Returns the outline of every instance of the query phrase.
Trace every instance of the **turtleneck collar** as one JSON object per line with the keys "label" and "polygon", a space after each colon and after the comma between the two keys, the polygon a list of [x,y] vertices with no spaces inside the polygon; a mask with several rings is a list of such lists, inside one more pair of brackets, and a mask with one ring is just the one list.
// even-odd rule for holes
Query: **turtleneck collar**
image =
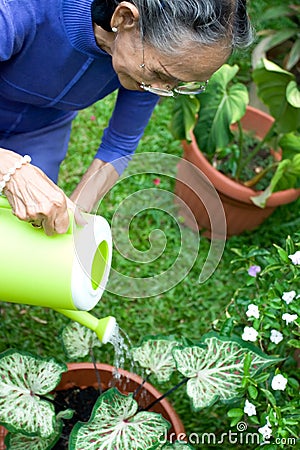
{"label": "turtleneck collar", "polygon": [[62,7],[63,21],[69,41],[73,47],[81,52],[91,55],[94,57],[106,55],[108,54],[97,46],[94,34],[91,13],[91,6],[92,0],[62,0]]}

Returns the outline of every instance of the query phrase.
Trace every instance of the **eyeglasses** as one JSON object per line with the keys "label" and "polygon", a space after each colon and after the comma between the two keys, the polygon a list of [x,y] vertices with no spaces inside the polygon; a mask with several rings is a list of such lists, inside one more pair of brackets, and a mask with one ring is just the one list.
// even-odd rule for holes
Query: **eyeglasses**
{"label": "eyeglasses", "polygon": [[[208,84],[209,80],[204,81],[206,82],[195,82],[197,81],[187,83],[183,82],[178,83],[178,85],[174,88],[165,89],[153,87],[143,82],[140,84],[140,88],[148,92],[161,96],[169,97],[173,97],[177,94],[186,95],[194,95],[204,93]],[[142,64],[140,64],[140,68],[145,69],[145,59],[144,42],[142,36]]]}
{"label": "eyeglasses", "polygon": [[145,91],[162,96],[169,97],[173,97],[177,94],[186,95],[194,95],[204,93],[208,84],[208,79],[204,82],[198,82],[180,83],[173,89],[163,89],[150,86],[152,85],[147,85],[143,82],[140,86]]}

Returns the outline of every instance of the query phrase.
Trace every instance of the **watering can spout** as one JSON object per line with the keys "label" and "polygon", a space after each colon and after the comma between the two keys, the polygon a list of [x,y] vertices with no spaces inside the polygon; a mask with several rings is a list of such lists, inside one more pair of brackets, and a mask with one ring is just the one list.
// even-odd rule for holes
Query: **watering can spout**
{"label": "watering can spout", "polygon": [[60,309],[56,309],[57,312],[61,313],[71,319],[90,329],[96,333],[100,341],[104,344],[111,342],[115,333],[117,328],[117,324],[116,320],[113,316],[109,316],[99,319],[94,316],[86,311],[77,311]]}

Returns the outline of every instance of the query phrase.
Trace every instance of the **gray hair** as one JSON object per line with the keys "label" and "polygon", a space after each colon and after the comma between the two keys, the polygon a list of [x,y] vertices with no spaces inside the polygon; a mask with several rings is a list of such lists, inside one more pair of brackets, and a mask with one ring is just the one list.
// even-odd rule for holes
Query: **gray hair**
{"label": "gray hair", "polygon": [[[144,41],[153,46],[163,53],[167,54],[179,52],[183,42],[199,44],[208,46],[220,43],[230,49],[247,47],[253,41],[253,33],[246,9],[246,0],[128,0],[139,9],[140,17],[140,28]],[[118,0],[93,0],[92,11],[98,11],[99,21],[99,25],[108,24],[115,7],[122,1]]]}
{"label": "gray hair", "polygon": [[183,42],[187,42],[209,46],[222,42],[231,49],[247,47],[253,41],[253,33],[247,13],[245,0],[130,0],[139,9],[141,30],[145,41],[164,53],[171,53],[179,49]]}

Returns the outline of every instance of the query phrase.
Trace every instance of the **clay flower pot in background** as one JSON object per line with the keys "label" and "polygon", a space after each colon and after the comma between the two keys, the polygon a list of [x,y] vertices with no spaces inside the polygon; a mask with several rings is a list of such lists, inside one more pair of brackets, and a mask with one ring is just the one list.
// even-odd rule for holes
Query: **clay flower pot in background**
{"label": "clay flower pot in background", "polygon": [[[180,202],[179,214],[184,217],[185,222],[188,226],[192,223],[190,219],[191,213],[195,216],[199,229],[207,230],[206,234],[210,237],[211,221],[208,214],[208,209],[216,214],[221,214],[220,207],[220,198],[224,210],[227,226],[227,236],[237,235],[247,230],[252,230],[259,226],[266,218],[270,216],[277,207],[295,201],[300,195],[300,189],[289,189],[273,193],[268,199],[265,208],[261,208],[255,205],[251,199],[257,192],[227,177],[212,166],[199,149],[194,136],[191,143],[183,142],[183,159],[178,168],[178,177],[175,188],[175,193],[187,206]],[[254,131],[257,138],[263,138],[270,128],[274,119],[269,115],[248,105],[245,116],[241,119],[242,128],[247,131]],[[216,190],[216,196],[209,196],[209,204],[200,200],[206,198],[204,177],[207,177]],[[185,161],[192,163],[188,165]]]}

